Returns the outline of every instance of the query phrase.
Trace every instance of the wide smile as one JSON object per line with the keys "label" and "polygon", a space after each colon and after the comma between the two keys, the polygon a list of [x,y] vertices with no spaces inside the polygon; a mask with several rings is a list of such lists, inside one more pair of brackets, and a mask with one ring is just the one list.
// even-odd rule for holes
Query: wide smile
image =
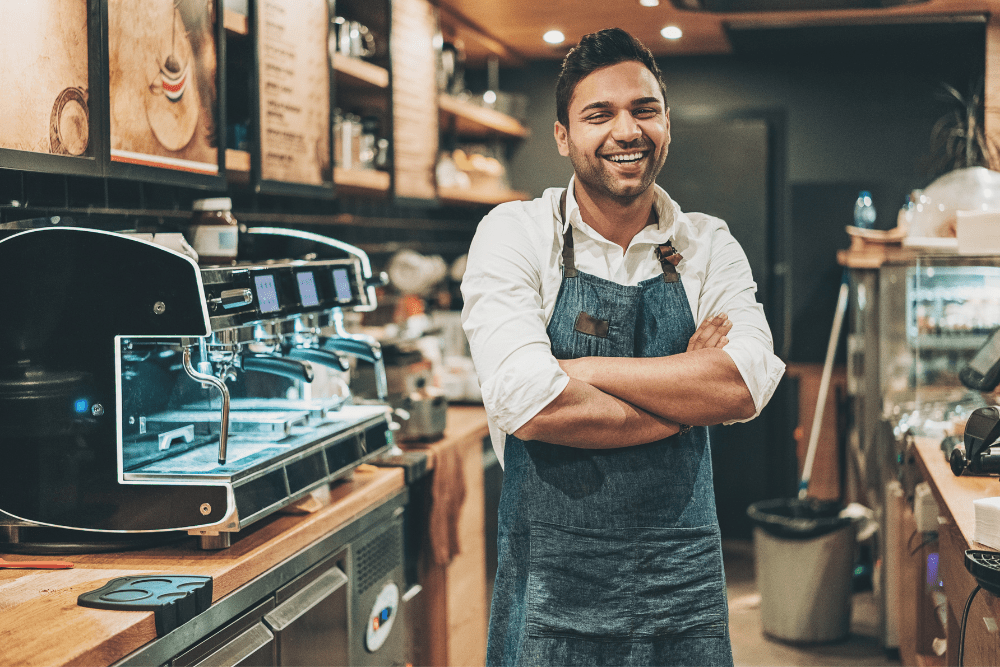
{"label": "wide smile", "polygon": [[628,152],[603,155],[599,156],[605,160],[614,164],[624,166],[636,164],[649,155],[650,150],[634,150]]}

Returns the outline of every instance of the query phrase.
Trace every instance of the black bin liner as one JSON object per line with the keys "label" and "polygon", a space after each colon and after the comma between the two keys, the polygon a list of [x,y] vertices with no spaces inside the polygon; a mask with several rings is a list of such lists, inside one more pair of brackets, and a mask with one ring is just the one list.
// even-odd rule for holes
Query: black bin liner
{"label": "black bin liner", "polygon": [[839,517],[843,507],[839,502],[814,499],[781,498],[756,502],[748,507],[747,514],[753,523],[771,535],[779,538],[804,540],[819,537],[850,525],[854,519],[850,517]]}

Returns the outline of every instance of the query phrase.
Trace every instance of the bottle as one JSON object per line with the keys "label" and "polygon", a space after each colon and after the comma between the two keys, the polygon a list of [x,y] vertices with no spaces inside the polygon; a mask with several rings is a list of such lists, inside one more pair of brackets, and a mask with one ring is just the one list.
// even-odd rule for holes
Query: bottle
{"label": "bottle", "polygon": [[225,265],[234,263],[237,257],[238,237],[238,226],[236,218],[231,214],[232,202],[228,197],[195,200],[192,205],[193,213],[189,231],[191,245],[199,255],[199,263],[203,265]]}
{"label": "bottle", "polygon": [[876,218],[876,211],[872,202],[871,193],[868,191],[861,191],[856,201],[854,209],[854,226],[864,229],[873,229]]}

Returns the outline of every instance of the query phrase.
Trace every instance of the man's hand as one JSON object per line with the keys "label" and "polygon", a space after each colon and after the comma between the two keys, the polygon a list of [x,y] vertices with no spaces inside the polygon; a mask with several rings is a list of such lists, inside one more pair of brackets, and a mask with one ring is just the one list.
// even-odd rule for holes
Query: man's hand
{"label": "man's hand", "polygon": [[722,348],[729,342],[726,336],[731,330],[733,325],[724,312],[715,316],[707,318],[698,328],[689,340],[686,352],[707,348]]}

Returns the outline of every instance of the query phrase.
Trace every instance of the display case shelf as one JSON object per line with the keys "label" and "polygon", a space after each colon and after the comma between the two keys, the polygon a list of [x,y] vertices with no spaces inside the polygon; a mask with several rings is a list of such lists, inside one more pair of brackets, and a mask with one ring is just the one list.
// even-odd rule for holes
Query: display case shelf
{"label": "display case shelf", "polygon": [[984,344],[988,338],[988,334],[969,334],[938,335],[934,334],[919,334],[913,339],[912,343],[916,349],[923,350],[946,351],[950,350],[963,351],[974,351]]}
{"label": "display case shelf", "polygon": [[439,198],[443,204],[472,205],[495,205],[511,201],[521,201],[531,199],[530,195],[522,191],[488,188],[438,187],[438,194]]}
{"label": "display case shelf", "polygon": [[458,135],[468,137],[478,137],[499,136],[511,138],[524,138],[530,135],[530,130],[512,117],[490,108],[483,107],[449,95],[442,94],[438,98],[441,128],[453,128]]}
{"label": "display case shelf", "polygon": [[389,85],[389,73],[387,69],[360,59],[341,55],[337,55],[332,62],[338,77],[338,86],[346,86],[358,88],[365,88],[386,89]]}

